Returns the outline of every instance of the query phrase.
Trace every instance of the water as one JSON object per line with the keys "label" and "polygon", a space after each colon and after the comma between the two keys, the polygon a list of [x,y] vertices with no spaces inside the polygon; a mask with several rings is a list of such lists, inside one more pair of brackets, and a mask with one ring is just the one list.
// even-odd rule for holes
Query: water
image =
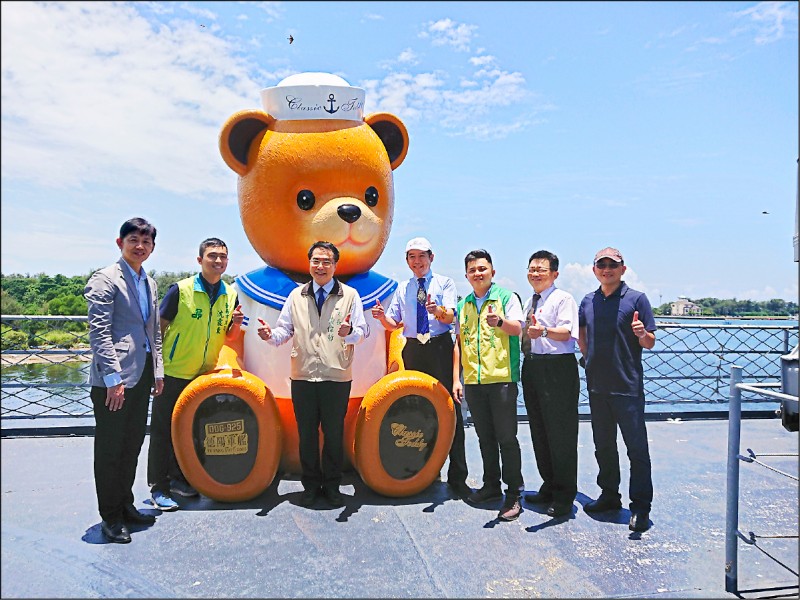
{"label": "water", "polygon": [[[689,319],[674,317],[656,318],[659,325],[656,348],[644,353],[645,375],[645,392],[648,412],[726,410],[731,365],[743,366],[745,382],[780,381],[781,366],[779,357],[797,344],[797,320],[749,320]],[[2,415],[26,416],[62,414],[77,415],[91,415],[91,404],[85,384],[88,378],[88,362],[69,362],[57,364],[2,365]],[[777,409],[779,403],[763,396],[745,393],[742,400],[747,403],[758,403],[761,410]],[[583,369],[578,369],[582,378],[579,408],[580,414],[588,414],[589,408]],[[520,385],[518,397],[518,414],[526,413]],[[792,326],[792,330],[765,329],[779,325]],[[714,325],[709,329],[690,325]]]}

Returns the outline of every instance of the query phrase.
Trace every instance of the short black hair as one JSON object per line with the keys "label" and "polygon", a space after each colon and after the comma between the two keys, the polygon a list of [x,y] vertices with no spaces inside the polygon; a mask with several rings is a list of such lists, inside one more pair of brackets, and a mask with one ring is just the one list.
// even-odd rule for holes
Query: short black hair
{"label": "short black hair", "polygon": [[139,217],[129,219],[122,224],[119,234],[120,239],[124,239],[128,235],[133,232],[143,235],[149,235],[154,243],[155,241],[157,231],[155,227],[145,219],[140,217]]}
{"label": "short black hair", "polygon": [[199,248],[199,252],[198,256],[203,257],[206,250],[210,247],[224,247],[228,252],[228,248],[226,243],[220,239],[215,237],[210,237],[201,242]]}
{"label": "short black hair", "polygon": [[310,261],[314,250],[318,248],[322,248],[328,250],[332,252],[333,256],[334,263],[338,263],[339,257],[339,250],[333,243],[325,241],[318,241],[311,245],[308,251],[308,257]]}
{"label": "short black hair", "polygon": [[487,250],[481,249],[477,249],[469,252],[465,257],[465,271],[468,267],[469,263],[482,258],[487,260],[490,265],[493,265],[492,261],[491,256]]}
{"label": "short black hair", "polygon": [[553,271],[558,271],[559,265],[559,260],[557,256],[553,253],[545,250],[540,250],[533,253],[528,261],[528,265],[530,265],[530,262],[535,259],[545,259],[549,261],[550,269]]}

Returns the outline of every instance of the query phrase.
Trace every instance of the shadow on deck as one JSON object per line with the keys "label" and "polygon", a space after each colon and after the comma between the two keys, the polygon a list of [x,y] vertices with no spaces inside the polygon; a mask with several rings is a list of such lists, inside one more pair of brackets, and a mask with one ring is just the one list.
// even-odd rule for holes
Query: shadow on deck
{"label": "shadow on deck", "polygon": [[[495,519],[500,502],[476,509],[451,496],[445,483],[436,482],[418,496],[402,499],[383,498],[365,487],[354,472],[344,477],[345,508],[304,508],[296,505],[302,488],[296,477],[282,478],[251,502],[225,504],[206,499],[179,499],[181,511],[161,514],[149,504],[146,481],[146,440],[140,457],[135,491],[138,507],[159,517],[154,526],[133,531],[130,545],[105,544],[100,531],[92,477],[92,437],[2,437],[2,597],[450,597],[637,597],[692,598],[733,597],[724,590],[727,421],[648,422],[655,491],[651,530],[641,534],[628,531],[629,511],[590,516],[581,508],[598,494],[590,424],[581,421],[579,437],[579,493],[571,515],[551,520],[542,508],[525,504],[521,518],[508,524]],[[796,482],[751,465],[741,466],[740,530],[796,535],[798,524],[798,490]],[[754,548],[742,543],[739,552],[739,582],[749,598],[797,597],[797,579]],[[743,420],[741,445],[761,452],[798,453],[798,436],[783,429],[778,419]],[[539,485],[527,422],[518,426],[527,490],[537,489]],[[468,485],[480,487],[481,460],[474,428],[467,428]],[[767,540],[774,556],[797,568],[798,540]],[[778,468],[797,475],[797,457],[776,457],[770,462]],[[627,469],[623,461],[623,500],[626,504]]]}

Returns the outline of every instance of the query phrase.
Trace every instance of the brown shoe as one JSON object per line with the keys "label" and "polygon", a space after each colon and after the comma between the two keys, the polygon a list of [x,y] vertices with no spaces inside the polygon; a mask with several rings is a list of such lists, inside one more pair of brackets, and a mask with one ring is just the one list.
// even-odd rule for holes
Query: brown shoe
{"label": "brown shoe", "polygon": [[498,519],[505,521],[512,521],[518,518],[522,511],[518,496],[512,496],[506,495],[505,500],[498,514]]}

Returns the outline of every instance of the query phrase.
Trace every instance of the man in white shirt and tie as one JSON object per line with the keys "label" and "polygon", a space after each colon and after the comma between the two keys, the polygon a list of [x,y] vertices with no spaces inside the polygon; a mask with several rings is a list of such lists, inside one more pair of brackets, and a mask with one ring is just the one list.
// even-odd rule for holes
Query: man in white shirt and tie
{"label": "man in white shirt and tie", "polygon": [[548,504],[547,514],[555,518],[572,513],[577,486],[578,399],[580,387],[577,361],[575,357],[575,345],[579,338],[578,308],[574,298],[568,293],[555,287],[554,283],[558,276],[559,258],[551,252],[540,249],[530,257],[528,267],[528,280],[534,292],[524,308],[527,323],[523,329],[522,344],[523,356],[522,379],[523,391],[537,466],[543,481],[540,491],[524,494],[525,501],[536,504]]}
{"label": "man in white shirt and tie", "polygon": [[[385,310],[378,300],[372,310],[372,315],[388,330],[392,331],[402,326],[405,340],[402,356],[405,368],[421,371],[434,377],[450,392],[452,388],[453,339],[451,333],[457,299],[456,284],[451,278],[431,272],[431,265],[435,257],[430,243],[425,237],[415,237],[406,244],[406,261],[413,274],[411,278],[400,283],[389,307]],[[456,406],[456,430],[450,451],[447,484],[459,498],[466,498],[472,491],[466,484],[467,471],[463,417],[460,406]]]}

